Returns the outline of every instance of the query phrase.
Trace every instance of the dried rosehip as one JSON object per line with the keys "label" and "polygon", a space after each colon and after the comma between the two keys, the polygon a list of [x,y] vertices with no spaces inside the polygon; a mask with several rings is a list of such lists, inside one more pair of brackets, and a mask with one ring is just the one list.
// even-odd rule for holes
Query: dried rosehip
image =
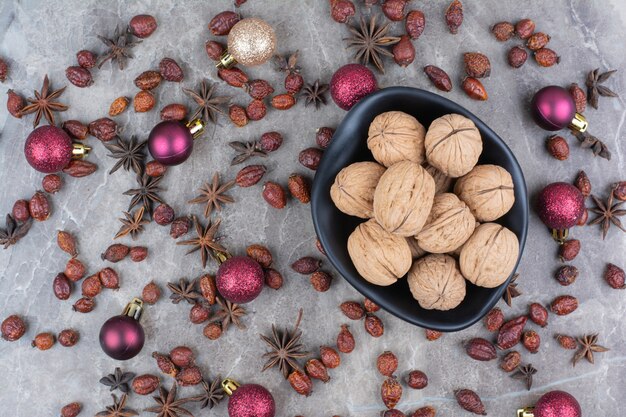
{"label": "dried rosehip", "polygon": [[613,184],[612,189],[613,187],[613,196],[617,199],[621,201],[626,201],[626,181],[622,181],[617,183]]}
{"label": "dried rosehip", "polygon": [[[326,252],[323,247],[319,238],[316,238],[316,243],[315,241],[316,248],[322,255],[327,256]],[[367,309],[367,306],[366,307]]]}
{"label": "dried rosehip", "polygon": [[103,287],[110,289],[114,289],[114,290],[119,288],[119,276],[117,272],[109,267],[107,267],[99,271],[98,277]]}
{"label": "dried rosehip", "polygon": [[316,291],[321,292],[326,292],[330,287],[332,283],[332,276],[324,271],[316,271],[311,275],[310,280],[312,286]]}
{"label": "dried rosehip", "polygon": [[458,404],[464,409],[475,414],[483,415],[487,414],[484,406],[479,396],[474,391],[467,389],[461,389],[454,392]]}
{"label": "dried rosehip", "polygon": [[167,169],[167,167],[161,163],[157,161],[150,161],[146,164],[145,169],[145,174],[151,177],[158,177],[163,176]]}
{"label": "dried rosehip", "polygon": [[8,72],[9,68],[7,63],[4,59],[0,58],[0,82],[4,82],[5,81],[8,74]]}
{"label": "dried rosehip", "polygon": [[569,239],[564,242],[559,248],[559,256],[562,262],[571,261],[575,259],[580,252],[581,244],[578,239]]}
{"label": "dried rosehip", "polygon": [[12,215],[15,220],[21,222],[26,222],[30,218],[29,203],[28,201],[21,199],[23,200],[17,200],[14,204],[12,210]]}
{"label": "dried rosehip", "polygon": [[393,56],[395,62],[402,67],[405,67],[409,65],[414,61],[416,53],[415,48],[411,41],[410,37],[407,35],[401,35],[399,42],[395,44],[392,48],[392,52]]}
{"label": "dried rosehip", "polygon": [[414,370],[409,372],[405,379],[406,383],[410,388],[417,389],[421,389],[425,388],[428,384],[428,379],[427,375],[423,372],[419,370]]}
{"label": "dried rosehip", "polygon": [[284,83],[285,88],[287,92],[293,95],[297,94],[302,88],[304,84],[304,80],[301,74],[294,72],[289,72],[285,78]]}
{"label": "dried rosehip", "polygon": [[76,282],[84,277],[86,268],[82,262],[75,258],[71,258],[67,263],[64,272],[65,276],[71,281]]}
{"label": "dried rosehip", "polygon": [[197,385],[201,383],[203,379],[201,371],[197,366],[192,366],[181,369],[177,374],[176,379],[180,386],[192,386]]}
{"label": "dried rosehip", "polygon": [[78,300],[75,303],[72,307],[74,311],[82,313],[88,313],[92,311],[95,307],[95,301],[92,299],[88,297],[83,297]]}
{"label": "dried rosehip", "polygon": [[515,26],[515,32],[517,36],[521,39],[528,39],[534,32],[535,28],[535,24],[532,20],[528,19],[521,19]]}
{"label": "dried rosehip", "polygon": [[320,149],[311,147],[304,150],[300,152],[298,159],[303,166],[312,170],[317,170],[323,156],[324,151]]}
{"label": "dried rosehip", "polygon": [[248,117],[245,110],[242,106],[236,105],[231,105],[229,108],[229,117],[233,124],[239,127],[242,127],[248,124]]}
{"label": "dried rosehip", "polygon": [[491,310],[485,317],[484,324],[488,331],[493,332],[498,331],[504,322],[504,316],[500,308],[496,307]]}
{"label": "dried rosehip", "polygon": [[139,38],[146,38],[150,36],[157,28],[157,21],[153,16],[149,15],[136,15],[130,20],[129,25],[129,32],[135,36]]}
{"label": "dried rosehip", "polygon": [[160,299],[161,295],[161,291],[157,284],[152,281],[143,288],[142,293],[142,299],[145,303],[150,304],[154,304]]}
{"label": "dried rosehip", "polygon": [[415,40],[419,38],[423,32],[425,28],[425,17],[423,12],[419,10],[412,10],[406,15],[405,28],[407,33],[411,39]]}
{"label": "dried rosehip", "polygon": [[262,100],[266,97],[272,94],[274,91],[273,87],[265,80],[258,79],[248,82],[244,87],[245,91],[254,99],[258,100]]}
{"label": "dried rosehip", "polygon": [[538,303],[533,303],[529,305],[529,315],[530,320],[542,327],[546,327],[548,318],[548,313],[547,309]]}
{"label": "dried rosehip", "polygon": [[209,22],[208,27],[214,36],[219,36],[228,35],[233,26],[240,21],[241,17],[240,15],[234,12],[229,11],[225,11],[218,14]]}
{"label": "dried rosehip", "polygon": [[406,417],[406,415],[400,411],[396,409],[389,409],[382,412],[381,413],[381,417]]}
{"label": "dried rosehip", "polygon": [[116,137],[118,133],[118,127],[116,122],[108,118],[101,118],[96,120],[89,123],[88,129],[90,134],[100,140],[104,142],[110,141]]}
{"label": "dried rosehip", "polygon": [[76,247],[76,243],[74,237],[68,232],[59,230],[57,233],[57,244],[59,248],[73,257],[76,257],[78,253]]}
{"label": "dried rosehip", "polygon": [[267,152],[273,152],[280,148],[283,142],[283,136],[278,132],[272,131],[263,133],[259,141],[259,146],[262,151]]}
{"label": "dried rosehip", "polygon": [[81,178],[93,174],[97,169],[97,165],[88,161],[80,160],[71,160],[69,163],[62,171],[67,174],[73,177],[77,178]]}
{"label": "dried rosehip", "polygon": [[489,77],[491,69],[491,65],[489,60],[487,56],[481,53],[476,52],[464,53],[464,64],[466,73],[469,77],[478,78]]}
{"label": "dried rosehip", "polygon": [[395,354],[389,351],[385,351],[378,356],[377,361],[377,368],[380,373],[384,376],[390,377],[394,374],[397,369],[398,365],[398,360]]}
{"label": "dried rosehip", "polygon": [[263,268],[269,268],[273,262],[273,258],[271,253],[269,249],[262,245],[258,244],[254,244],[247,247],[246,252],[247,256],[253,259],[259,263]]}
{"label": "dried rosehip", "polygon": [[211,305],[216,304],[217,290],[215,280],[213,276],[209,274],[203,274],[198,280],[198,285],[200,292],[205,300]]}
{"label": "dried rosehip", "polygon": [[16,315],[11,315],[4,319],[0,327],[1,334],[3,339],[7,341],[15,341],[21,338],[25,334],[26,330],[26,324],[20,316]]}
{"label": "dried rosehip", "polygon": [[176,377],[178,373],[178,370],[169,357],[169,356],[161,354],[157,352],[153,352],[152,357],[156,360],[157,366],[164,374],[169,375],[173,377]]}
{"label": "dried rosehip", "polygon": [[44,333],[40,333],[36,335],[34,340],[31,342],[31,346],[43,351],[50,349],[54,345],[55,341],[55,336],[51,333],[46,332]]}
{"label": "dried rosehip", "polygon": [[351,17],[355,15],[355,6],[353,2],[349,0],[330,0],[331,14],[332,19],[339,23],[346,23]]}
{"label": "dried rosehip", "polygon": [[89,127],[80,122],[76,120],[68,120],[62,123],[62,127],[65,132],[69,134],[72,138],[80,140],[85,140],[89,132]]}
{"label": "dried rosehip", "polygon": [[625,273],[623,269],[611,263],[608,263],[604,274],[604,278],[611,287],[615,289],[626,289],[625,280]]}
{"label": "dried rosehip", "polygon": [[161,75],[166,81],[173,82],[180,82],[184,79],[184,75],[183,71],[179,65],[175,60],[171,58],[165,57],[160,61],[159,66],[159,71]]}
{"label": "dried rosehip", "polygon": [[61,417],[77,417],[79,413],[80,413],[82,409],[82,405],[81,404],[77,402],[73,402],[64,406],[61,410]]}
{"label": "dried rosehip", "polygon": [[218,340],[222,333],[222,328],[220,323],[214,322],[212,323],[207,324],[203,330],[203,335],[210,340]]}
{"label": "dried rosehip", "polygon": [[86,297],[92,298],[97,296],[101,291],[102,285],[99,279],[98,275],[92,275],[84,279],[81,285],[82,295]]}
{"label": "dried rosehip", "polygon": [[364,304],[365,311],[369,313],[373,313],[376,312],[380,310],[380,307],[368,298],[366,298],[365,297],[363,305]]}
{"label": "dried rosehip", "polygon": [[43,192],[37,191],[31,198],[29,202],[29,210],[31,217],[37,221],[44,221],[48,219],[51,213],[49,201]]}
{"label": "dried rosehip", "polygon": [[540,337],[538,333],[533,330],[529,330],[524,333],[522,339],[522,343],[525,348],[531,353],[537,353],[540,346]]}
{"label": "dried rosehip", "polygon": [[309,182],[305,177],[299,174],[291,174],[288,180],[288,188],[292,196],[299,201],[304,204],[309,203],[311,198],[311,190]]}
{"label": "dried rosehip", "polygon": [[128,97],[120,96],[113,101],[110,106],[108,114],[111,118],[112,117],[116,116],[124,112],[127,108],[129,103],[129,99],[127,98]]}
{"label": "dried rosehip", "polygon": [[557,334],[555,337],[560,346],[566,349],[572,350],[577,349],[578,345],[578,343],[574,337],[569,336],[565,335]]}
{"label": "dried rosehip", "polygon": [[119,262],[127,256],[130,250],[128,246],[121,244],[112,244],[107,248],[105,252],[101,254],[101,259],[104,260],[115,263]]}
{"label": "dried rosehip", "polygon": [[539,66],[544,67],[550,67],[556,64],[560,63],[560,57],[556,53],[556,52],[548,48],[543,48],[534,52],[534,56],[535,60]]}
{"label": "dried rosehip", "polygon": [[320,359],[326,368],[331,369],[337,368],[340,365],[341,361],[340,357],[337,351],[331,347],[325,346],[320,346]]}
{"label": "dried rosehip", "polygon": [[485,101],[488,99],[488,95],[482,83],[478,79],[470,77],[466,77],[463,81],[462,86],[463,89],[468,96],[474,100]]}
{"label": "dried rosehip", "polygon": [[358,320],[362,319],[365,315],[364,308],[357,302],[351,301],[347,301],[340,304],[340,308],[343,314],[347,317],[352,320]]}
{"label": "dried rosehip", "polygon": [[142,90],[137,93],[134,98],[134,108],[135,112],[140,113],[147,112],[151,110],[155,106],[156,102],[154,95],[149,91]]}
{"label": "dried rosehip", "polygon": [[370,313],[366,317],[364,321],[364,325],[365,329],[371,336],[376,338],[381,337],[384,333],[384,326],[382,321],[379,317],[375,315]]}
{"label": "dried rosehip", "polygon": [[237,173],[235,182],[238,186],[243,187],[248,187],[252,186],[256,184],[261,180],[264,175],[266,171],[266,167],[263,165],[251,165],[243,168]]}
{"label": "dried rosehip", "polygon": [[575,180],[574,185],[578,188],[585,198],[591,194],[592,188],[590,180],[584,170],[580,170]]}
{"label": "dried rosehip", "polygon": [[450,78],[446,72],[440,68],[432,65],[424,66],[424,71],[425,73],[436,88],[442,91],[448,92],[452,90],[452,84]]}
{"label": "dried rosehip", "polygon": [[465,343],[465,347],[466,353],[473,359],[481,361],[489,361],[495,359],[497,355],[495,346],[490,342],[483,338],[474,338]]}
{"label": "dried rosehip", "polygon": [[61,345],[65,347],[71,347],[75,345],[79,340],[79,334],[76,330],[70,329],[63,329],[58,335],[58,340]]}
{"label": "dried rosehip", "polygon": [[583,226],[587,223],[588,217],[588,210],[586,207],[583,211],[583,212],[577,223],[578,226]]}
{"label": "dried rosehip", "polygon": [[277,209],[283,209],[286,205],[286,195],[284,189],[278,184],[274,182],[269,181],[264,184],[263,188],[262,195],[266,202],[271,206]]}
{"label": "dried rosehip", "polygon": [[42,180],[42,188],[48,193],[53,194],[57,192],[61,189],[62,183],[61,177],[56,174],[47,174]]}
{"label": "dried rosehip", "polygon": [[409,416],[412,417],[435,417],[436,413],[436,409],[430,406],[426,406],[418,409]]}
{"label": "dried rosehip", "polygon": [[70,297],[72,290],[72,285],[70,280],[66,277],[64,273],[60,273],[56,275],[53,281],[53,291],[55,296],[60,300],[66,300]]}
{"label": "dried rosehip", "polygon": [[13,117],[17,118],[21,118],[22,116],[21,110],[25,107],[25,102],[23,97],[13,91],[10,88],[7,92],[8,96],[7,101],[7,110]]}
{"label": "dried rosehip", "polygon": [[76,56],[77,62],[80,66],[86,69],[90,69],[95,67],[97,62],[97,56],[92,52],[88,50],[82,50],[77,52]]}
{"label": "dried rosehip", "polygon": [[175,219],[172,223],[170,227],[170,236],[175,239],[176,239],[188,233],[189,229],[191,226],[191,219],[188,217],[180,217]]}
{"label": "dried rosehip", "polygon": [[446,23],[449,29],[450,33],[457,34],[459,28],[463,22],[463,8],[462,3],[458,0],[454,0],[448,7],[445,12],[445,17]]}
{"label": "dried rosehip", "polygon": [[305,367],[306,374],[311,378],[320,380],[325,383],[330,380],[326,367],[319,359],[311,359],[306,362]]}
{"label": "dried rosehip", "polygon": [[393,409],[401,399],[403,390],[402,391],[402,387],[395,377],[388,377],[381,386],[381,397],[383,402],[388,409]]}
{"label": "dried rosehip", "polygon": [[209,40],[211,41],[207,41],[205,45],[205,49],[207,54],[210,59],[215,61],[219,61],[225,50],[225,48],[221,43],[214,41]]}
{"label": "dried rosehip", "polygon": [[576,310],[578,306],[578,302],[577,298],[567,295],[557,297],[553,300],[550,306],[550,310],[554,313],[558,315],[566,315],[571,313]]}
{"label": "dried rosehip", "polygon": [[173,103],[164,107],[160,112],[160,116],[161,120],[175,120],[180,121],[185,119],[187,115],[187,109],[185,105],[177,103]]}
{"label": "dried rosehip", "polygon": [[388,19],[392,21],[400,21],[404,19],[404,10],[409,0],[385,0],[381,6],[383,12]]}
{"label": "dried rosehip", "polygon": [[194,324],[200,324],[205,322],[209,319],[210,315],[210,309],[202,303],[196,303],[190,310],[189,317],[190,321]]}
{"label": "dried rosehip", "polygon": [[335,130],[329,127],[322,127],[317,129],[316,134],[316,143],[320,148],[325,149],[329,146],[332,140]]}
{"label": "dried rosehip", "polygon": [[491,30],[492,33],[497,40],[502,42],[509,40],[513,36],[515,29],[514,25],[509,22],[499,22],[494,25]]}
{"label": "dried rosehip", "polygon": [[570,265],[566,265],[559,268],[555,274],[555,278],[560,285],[565,286],[571,285],[577,278],[579,274],[578,268]]}
{"label": "dried rosehip", "polygon": [[312,382],[310,378],[303,372],[298,370],[294,370],[289,374],[288,379],[289,382],[292,387],[298,394],[303,395],[308,397],[312,391]]}
{"label": "dried rosehip", "polygon": [[558,135],[553,135],[548,138],[546,142],[546,146],[550,154],[556,159],[562,161],[568,159],[570,153],[569,146],[566,140],[562,137]]}
{"label": "dried rosehip", "polygon": [[342,325],[339,333],[337,339],[337,347],[340,352],[345,353],[350,353],[354,350],[355,346],[355,340],[347,325]]}
{"label": "dried rosehip", "polygon": [[510,351],[503,357],[500,364],[500,368],[507,372],[511,372],[517,368],[521,362],[521,355],[516,351]]}
{"label": "dried rosehip", "polygon": [[130,257],[131,261],[136,262],[141,262],[146,259],[148,254],[148,250],[146,247],[136,246],[130,248]]}
{"label": "dried rosehip", "polygon": [[132,389],[136,394],[141,395],[147,395],[155,391],[159,386],[160,382],[158,377],[154,375],[150,374],[144,374],[138,376],[133,379],[132,384]]}
{"label": "dried rosehip", "polygon": [[69,82],[80,88],[90,87],[93,83],[93,79],[91,74],[89,70],[84,68],[80,66],[71,66],[66,68],[65,75]]}
{"label": "dried rosehip", "polygon": [[294,262],[291,266],[294,271],[301,274],[306,275],[311,274],[319,270],[321,266],[322,262],[318,259],[310,256],[306,256],[301,258]]}
{"label": "dried rosehip", "polygon": [[503,324],[499,331],[497,338],[497,345],[500,349],[504,350],[509,349],[514,346],[520,341],[524,327],[527,321],[527,316],[519,316]]}
{"label": "dried rosehip", "polygon": [[509,65],[514,68],[518,68],[522,66],[526,61],[528,57],[528,53],[523,47],[519,46],[513,46],[509,51],[507,56]]}
{"label": "dried rosehip", "polygon": [[264,118],[267,112],[267,108],[264,102],[260,100],[252,100],[246,108],[246,114],[249,120],[256,121],[260,120]]}
{"label": "dried rosehip", "polygon": [[280,110],[288,110],[296,104],[296,99],[293,95],[289,94],[282,94],[274,96],[271,100],[271,104],[275,109]]}
{"label": "dried rosehip", "polygon": [[425,329],[425,335],[428,341],[433,341],[438,339],[443,335],[442,332],[441,332],[434,330],[429,329]]}
{"label": "dried rosehip", "polygon": [[172,207],[167,204],[163,203],[157,206],[154,210],[153,217],[154,221],[159,225],[164,226],[168,225],[172,223],[175,217],[175,213]]}
{"label": "dried rosehip", "polygon": [[171,350],[169,356],[172,362],[175,365],[181,368],[186,368],[194,365],[194,356],[193,352],[189,347],[185,346],[177,346]]}
{"label": "dried rosehip", "polygon": [[532,34],[528,39],[526,45],[529,49],[535,51],[545,47],[550,40],[550,36],[542,32],[538,32]]}
{"label": "dried rosehip", "polygon": [[582,113],[586,110],[587,97],[585,91],[576,83],[571,83],[568,90],[573,99],[575,103],[577,113]]}
{"label": "dried rosehip", "polygon": [[218,71],[218,77],[224,81],[231,86],[238,88],[242,88],[249,80],[248,76],[240,69],[236,67],[231,68],[220,68]]}
{"label": "dried rosehip", "polygon": [[283,278],[281,273],[276,270],[272,268],[267,268],[264,272],[265,285],[272,289],[277,290],[281,288],[283,284]]}

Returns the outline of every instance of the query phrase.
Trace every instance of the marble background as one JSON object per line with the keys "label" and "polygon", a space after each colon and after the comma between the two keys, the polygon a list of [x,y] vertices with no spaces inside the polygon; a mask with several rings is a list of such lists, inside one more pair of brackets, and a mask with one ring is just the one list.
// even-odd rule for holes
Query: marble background
{"label": "marble background", "polygon": [[[352,323],[358,347],[324,385],[316,382],[311,398],[297,397],[277,371],[259,373],[265,348],[257,334],[269,332],[271,323],[286,326],[293,324],[299,308],[304,307],[303,342],[314,351],[319,345],[332,343],[344,318],[337,307],[340,302],[361,297],[338,276],[329,293],[314,293],[306,278],[293,274],[287,266],[302,255],[317,255],[309,207],[292,201],[282,212],[271,208],[262,200],[259,187],[231,191],[237,203],[222,212],[224,243],[236,253],[255,241],[269,246],[275,254],[276,266],[285,275],[285,285],[278,293],[267,289],[249,308],[246,331],[231,330],[215,343],[202,337],[202,326],[189,325],[187,305],[173,305],[165,298],[147,309],[143,322],[148,337],[143,353],[121,366],[137,373],[159,373],[149,353],[185,344],[194,348],[206,377],[231,376],[242,382],[263,383],[275,396],[279,416],[377,416],[383,407],[378,395],[382,378],[374,368],[376,355],[389,348],[399,356],[401,372],[414,368],[425,370],[431,381],[423,391],[406,390],[398,409],[408,412],[425,405],[434,405],[441,416],[464,415],[453,400],[453,390],[464,386],[480,393],[491,416],[513,416],[516,408],[533,403],[543,393],[557,388],[569,391],[579,399],[585,415],[619,416],[626,389],[626,340],[624,291],[611,290],[601,277],[607,261],[625,267],[626,236],[613,228],[604,242],[597,226],[574,230],[584,249],[574,263],[582,274],[572,287],[560,287],[551,276],[559,265],[554,244],[536,216],[532,215],[528,242],[519,270],[521,295],[511,307],[498,303],[508,317],[524,313],[529,302],[547,303],[559,294],[573,294],[581,300],[577,312],[565,317],[551,316],[548,328],[537,329],[543,339],[541,351],[533,356],[520,348],[524,359],[539,369],[531,392],[498,368],[497,362],[481,363],[466,358],[460,342],[475,336],[488,336],[482,324],[428,343],[423,332],[383,312],[385,336],[373,340],[358,323]],[[623,1],[554,0],[550,1],[485,0],[465,3],[465,21],[457,37],[448,34],[442,19],[446,1],[412,2],[427,15],[427,30],[415,44],[418,56],[406,70],[387,61],[388,73],[377,76],[381,86],[404,85],[433,90],[421,69],[429,63],[448,69],[456,89],[447,95],[479,116],[507,141],[522,165],[531,196],[549,182],[572,180],[580,168],[587,170],[597,194],[606,195],[610,183],[626,177],[625,108],[624,99],[601,99],[600,110],[587,110],[591,131],[606,141],[614,156],[610,162],[593,157],[570,137],[571,158],[557,163],[543,148],[547,133],[534,126],[528,114],[529,97],[540,87],[551,84],[583,83],[586,72],[595,68],[620,70],[607,84],[618,93],[626,90],[624,43],[626,11]],[[109,391],[97,381],[120,364],[102,354],[96,338],[102,321],[115,314],[152,279],[161,284],[202,274],[199,261],[167,236],[167,229],[150,224],[137,242],[150,247],[150,260],[137,264],[122,262],[115,266],[123,278],[120,291],[106,291],[98,297],[95,311],[85,316],[71,311],[72,301],[60,302],[52,294],[51,281],[68,259],[55,245],[56,230],[65,228],[78,236],[81,258],[92,273],[105,266],[98,255],[110,244],[129,199],[121,193],[134,185],[134,176],[128,172],[106,173],[114,163],[100,142],[90,137],[94,150],[89,159],[100,167],[96,173],[84,179],[65,178],[64,189],[52,198],[53,214],[45,223],[36,223],[24,241],[0,253],[0,318],[16,313],[27,318],[28,334],[16,343],[0,342],[0,394],[3,416],[57,415],[61,406],[73,400],[84,403],[83,415],[93,415],[110,403]],[[137,1],[133,2],[6,0],[0,6],[0,53],[11,65],[11,76],[0,88],[1,94],[11,88],[29,97],[47,72],[55,88],[67,84],[63,70],[74,63],[74,53],[82,48],[104,51],[95,34],[109,35],[136,14],[149,13],[157,17],[160,28],[134,50],[135,57],[123,73],[107,64],[94,74],[96,83],[87,90],[69,85],[61,100],[71,106],[59,119],[93,120],[106,114],[110,102],[119,95],[131,96],[137,91],[131,81],[141,72],[155,67],[167,55],[183,63],[186,78],[182,85],[165,83],[156,90],[158,108],[172,102],[191,103],[180,87],[195,87],[202,78],[217,81],[216,73],[204,52],[204,43],[210,36],[206,23],[219,11],[232,8],[232,1]],[[305,172],[296,160],[298,151],[313,144],[316,127],[338,125],[345,113],[332,104],[316,112],[301,103],[284,115],[272,110],[264,120],[235,130],[225,117],[199,141],[189,162],[166,173],[162,197],[180,213],[201,214],[202,207],[185,204],[216,170],[230,180],[238,170],[228,166],[233,153],[226,145],[227,141],[253,139],[269,129],[284,132],[285,145],[264,162],[270,169],[265,178],[285,183],[290,172]],[[328,2],[321,0],[251,0],[240,9],[244,15],[265,17],[277,30],[280,54],[300,50],[304,78],[311,82],[318,77],[327,82],[336,68],[352,60],[342,41],[349,31],[328,18]],[[32,118],[14,119],[0,109],[0,213],[10,212],[14,200],[30,197],[43,177],[28,166],[22,154],[23,141],[31,130]],[[539,29],[552,35],[551,47],[563,57],[559,66],[543,70],[531,62],[515,71],[504,62],[509,46],[493,40],[488,30],[496,21],[534,18]],[[492,58],[492,76],[484,82],[491,98],[485,104],[468,99],[457,85],[462,75],[462,52],[478,50]],[[600,332],[600,342],[612,350],[597,356],[595,365],[583,362],[573,369],[570,362],[572,352],[561,349],[552,337],[559,331],[576,335]],[[70,350],[57,345],[46,353],[29,348],[30,341],[39,331],[59,331],[69,326],[81,331],[80,343]],[[156,110],[142,115],[129,111],[116,118],[126,138],[134,133],[143,139],[159,118]],[[283,79],[268,65],[249,70],[250,75],[279,85]],[[220,83],[217,93],[231,95],[234,103],[247,103],[245,93]],[[131,396],[128,406],[139,411],[153,403],[150,397]],[[226,415],[226,406],[223,402],[212,415]],[[185,397],[197,393],[198,387],[181,390]],[[196,415],[212,414],[191,405]],[[396,23],[391,32],[402,33],[402,26]]]}

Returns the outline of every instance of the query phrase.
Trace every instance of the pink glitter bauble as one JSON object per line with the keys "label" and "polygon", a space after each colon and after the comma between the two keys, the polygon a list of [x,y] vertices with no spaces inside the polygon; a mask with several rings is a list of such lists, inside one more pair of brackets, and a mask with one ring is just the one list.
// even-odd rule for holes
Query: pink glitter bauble
{"label": "pink glitter bauble", "polygon": [[580,191],[574,186],[570,184],[562,182],[558,182],[547,185],[540,193],[537,200],[537,211],[540,218],[547,227],[559,230],[574,227],[584,212],[584,197]]}
{"label": "pink glitter bauble", "polygon": [[275,404],[274,399],[271,393],[261,385],[253,384],[246,384],[237,388],[229,399],[228,408],[229,417],[274,417],[275,413]]}
{"label": "pink glitter bauble", "polygon": [[345,110],[349,110],[364,97],[374,92],[378,89],[376,78],[371,70],[364,66],[359,64],[348,64],[338,69],[331,78],[330,85],[330,91],[333,99],[337,106]]}
{"label": "pink glitter bauble", "polygon": [[61,170],[68,165],[72,157],[72,153],[73,147],[71,138],[61,129],[54,126],[47,125],[39,127],[30,133],[26,140],[24,150],[25,156],[29,164],[36,170],[43,173],[53,173]]}
{"label": "pink glitter bauble", "polygon": [[234,303],[240,304],[249,302],[255,299],[262,291],[264,284],[264,273],[262,268],[258,262],[246,256],[235,256],[228,259],[221,264],[216,275],[216,285],[219,292],[225,299]]}
{"label": "pink glitter bauble", "polygon": [[581,417],[582,414],[580,406],[577,400],[569,393],[562,391],[552,391],[543,395],[536,404],[533,411],[535,417]]}

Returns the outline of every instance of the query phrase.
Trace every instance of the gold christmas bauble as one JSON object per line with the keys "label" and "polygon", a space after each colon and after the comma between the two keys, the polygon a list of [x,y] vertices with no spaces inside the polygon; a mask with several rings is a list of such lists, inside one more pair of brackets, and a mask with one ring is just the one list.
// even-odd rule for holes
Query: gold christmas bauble
{"label": "gold christmas bauble", "polygon": [[228,37],[228,53],[239,63],[245,66],[254,66],[262,64],[271,58],[276,47],[276,36],[273,28],[263,20],[256,18],[247,18],[238,22],[231,30]]}

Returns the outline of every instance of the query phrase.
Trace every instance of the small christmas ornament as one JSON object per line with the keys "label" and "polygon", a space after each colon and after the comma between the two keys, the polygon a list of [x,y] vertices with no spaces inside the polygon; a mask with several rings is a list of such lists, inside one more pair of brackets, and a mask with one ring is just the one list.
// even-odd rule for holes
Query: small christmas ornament
{"label": "small christmas ornament", "polygon": [[378,89],[376,78],[371,70],[363,65],[359,64],[348,64],[338,69],[331,78],[330,85],[330,91],[333,99],[337,106],[345,110],[349,110],[364,97],[372,93]]}
{"label": "small christmas ornament", "polygon": [[204,130],[204,123],[198,118],[186,123],[172,120],[159,123],[151,130],[148,140],[148,145],[149,151],[153,158],[164,165],[171,166],[181,164],[191,155],[193,148],[193,140],[201,135]]}
{"label": "small christmas ornament", "polygon": [[567,127],[574,131],[585,132],[588,126],[588,124],[584,116],[576,112],[576,108],[575,103],[570,93],[564,88],[557,86],[547,86],[538,91],[534,96],[531,103],[531,111],[534,119],[537,124],[544,129],[551,131],[555,131],[563,129]]}
{"label": "small christmas ornament", "polygon": [[262,290],[264,285],[264,273],[262,268],[258,262],[247,256],[232,256],[221,263],[216,275],[216,285],[219,292],[226,300],[238,304],[248,303],[258,297]]}
{"label": "small christmas ornament", "polygon": [[143,347],[145,339],[143,328],[139,322],[143,309],[143,301],[137,298],[133,298],[131,302],[127,304],[122,314],[117,316],[112,317],[103,324],[100,331],[99,338],[101,347],[107,355],[117,360],[127,360],[132,358],[138,354]]}
{"label": "small christmas ornament", "polygon": [[260,385],[256,384],[246,384],[242,385],[230,379],[225,379],[222,383],[222,387],[225,393],[229,395],[228,410],[229,417],[274,417],[275,413],[275,404],[273,396],[267,389]]}
{"label": "small christmas ornament", "polygon": [[227,43],[227,50],[222,56],[216,66],[219,68],[230,68],[238,63],[247,66],[255,66],[263,64],[271,58],[276,48],[276,36],[274,30],[268,23],[261,19],[255,18],[248,18],[243,19],[233,26],[229,33]]}
{"label": "small christmas ornament", "polygon": [[517,417],[582,417],[582,412],[579,403],[571,394],[563,391],[550,391],[542,396],[537,402],[535,406],[517,410]]}
{"label": "small christmas ornament", "polygon": [[555,240],[560,243],[564,242],[568,235],[568,229],[576,225],[578,221],[583,214],[585,208],[584,203],[584,197],[580,191],[574,186],[570,184],[562,182],[556,182],[548,185],[541,191],[538,197],[536,206],[539,217],[546,226],[552,230],[552,235]]}
{"label": "small christmas ornament", "polygon": [[72,158],[78,159],[87,155],[91,148],[79,143],[72,143],[71,139],[65,131],[55,126],[49,125],[45,125],[37,128],[30,133],[26,140],[24,150],[25,156],[29,164],[36,170],[43,173],[52,173],[57,172],[66,167]]}

